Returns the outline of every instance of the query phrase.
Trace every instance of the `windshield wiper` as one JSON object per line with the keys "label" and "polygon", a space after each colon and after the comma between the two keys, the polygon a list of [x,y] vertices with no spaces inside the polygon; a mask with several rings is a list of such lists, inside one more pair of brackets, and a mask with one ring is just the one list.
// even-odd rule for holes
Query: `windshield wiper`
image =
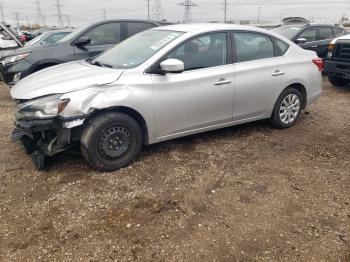
{"label": "windshield wiper", "polygon": [[90,58],[85,60],[87,61],[85,62],[91,63],[89,64],[95,65],[100,67],[104,67],[113,68],[113,66],[106,64],[104,64]]}

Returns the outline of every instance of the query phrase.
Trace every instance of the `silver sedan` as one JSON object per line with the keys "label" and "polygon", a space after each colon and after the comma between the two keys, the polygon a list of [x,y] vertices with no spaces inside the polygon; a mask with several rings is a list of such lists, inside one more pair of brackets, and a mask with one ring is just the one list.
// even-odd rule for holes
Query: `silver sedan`
{"label": "silver sedan", "polygon": [[95,58],[59,65],[39,72],[25,78],[12,88],[11,95],[18,103],[16,114],[16,127],[12,136],[13,140],[22,142],[38,168],[43,168],[45,158],[68,149],[75,144],[80,144],[81,151],[89,164],[97,170],[106,171],[116,170],[129,164],[139,153],[142,146],[216,129],[264,119],[270,119],[271,124],[278,128],[289,128],[296,123],[302,111],[321,95],[321,74],[323,63],[314,52],[304,50],[285,38],[266,30],[244,26],[220,24],[190,24],[188,25],[174,25],[147,30],[130,38]]}

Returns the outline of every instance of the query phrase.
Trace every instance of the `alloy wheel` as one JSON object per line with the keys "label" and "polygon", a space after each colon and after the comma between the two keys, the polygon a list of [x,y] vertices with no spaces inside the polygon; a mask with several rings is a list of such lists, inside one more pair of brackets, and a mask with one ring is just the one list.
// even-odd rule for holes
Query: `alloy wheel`
{"label": "alloy wheel", "polygon": [[279,115],[280,119],[283,124],[288,124],[286,125],[293,123],[297,118],[300,112],[301,105],[299,97],[295,94],[289,94],[289,95],[285,97],[280,106]]}

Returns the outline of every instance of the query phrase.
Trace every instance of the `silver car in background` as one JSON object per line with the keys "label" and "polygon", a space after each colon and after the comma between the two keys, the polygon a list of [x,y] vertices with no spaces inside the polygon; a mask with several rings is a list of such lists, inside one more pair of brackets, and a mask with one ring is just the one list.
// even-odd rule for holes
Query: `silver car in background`
{"label": "silver car in background", "polygon": [[187,25],[174,25],[151,29],[138,34],[93,59],[62,64],[36,73],[20,81],[11,91],[12,98],[17,101],[16,118],[16,127],[12,135],[13,140],[22,142],[28,154],[31,154],[37,168],[44,168],[44,158],[66,150],[79,143],[81,151],[88,163],[95,169],[102,171],[113,171],[128,165],[139,153],[143,146],[198,133],[268,118],[272,124],[278,128],[287,128],[293,126],[304,108],[321,96],[321,72],[323,63],[314,52],[304,50],[281,36],[265,30],[246,26],[211,24],[189,24]]}

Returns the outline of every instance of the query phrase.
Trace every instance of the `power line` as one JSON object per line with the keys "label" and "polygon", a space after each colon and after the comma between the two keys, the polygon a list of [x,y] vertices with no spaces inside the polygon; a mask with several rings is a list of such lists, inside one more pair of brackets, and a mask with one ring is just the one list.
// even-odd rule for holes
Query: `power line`
{"label": "power line", "polygon": [[153,19],[159,21],[163,19],[163,9],[161,0],[154,0],[153,3]]}
{"label": "power line", "polygon": [[198,6],[198,5],[190,0],[185,0],[184,2],[178,3],[178,5],[183,6],[185,7],[184,20],[183,22],[186,23],[190,23],[192,20],[192,15],[191,8],[197,6]]}
{"label": "power line", "polygon": [[56,0],[57,15],[58,19],[58,27],[64,27],[63,19],[62,17],[62,13],[61,11],[62,7],[60,1],[61,0]]}
{"label": "power line", "polygon": [[71,27],[70,15],[65,15],[65,16],[67,20],[68,26]]}

